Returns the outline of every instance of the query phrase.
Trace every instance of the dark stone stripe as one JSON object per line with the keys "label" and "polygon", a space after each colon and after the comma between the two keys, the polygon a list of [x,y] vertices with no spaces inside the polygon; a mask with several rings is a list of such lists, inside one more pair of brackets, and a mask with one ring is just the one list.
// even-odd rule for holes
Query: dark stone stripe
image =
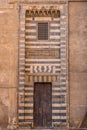
{"label": "dark stone stripe", "polygon": [[60,24],[60,19],[56,21],[51,21],[50,24]]}
{"label": "dark stone stripe", "polygon": [[25,98],[32,98],[34,96],[32,95],[25,95]]}
{"label": "dark stone stripe", "polygon": [[67,91],[65,90],[54,90],[51,92],[55,93],[57,92],[60,93],[65,93]]}
{"label": "dark stone stripe", "polygon": [[23,103],[28,104],[26,103],[30,104],[33,104],[33,101],[25,101],[20,103]]}
{"label": "dark stone stripe", "polygon": [[33,119],[25,119],[25,122],[33,122]]}
{"label": "dark stone stripe", "polygon": [[64,122],[62,123],[66,122],[66,119],[52,119],[52,122]]}
{"label": "dark stone stripe", "polygon": [[56,30],[60,29],[60,26],[50,26],[50,30]]}
{"label": "dark stone stripe", "polygon": [[51,46],[49,45],[54,46],[60,46],[60,44],[59,43],[55,44],[35,44],[25,43],[25,47],[30,46]]}
{"label": "dark stone stripe", "polygon": [[60,99],[64,97],[66,95],[56,95],[58,96],[54,95],[53,94],[53,98],[60,98]]}
{"label": "dark stone stripe", "polygon": [[25,83],[25,87],[34,87],[30,84],[26,85]]}
{"label": "dark stone stripe", "polygon": [[24,68],[26,66],[24,65],[20,65],[20,68]]}
{"label": "dark stone stripe", "polygon": [[18,110],[32,110],[34,108],[32,107],[27,107],[23,106],[18,108],[20,109]]}
{"label": "dark stone stripe", "polygon": [[26,90],[23,92],[28,93],[33,93],[33,90]]}
{"label": "dark stone stripe", "polygon": [[52,107],[53,110],[66,110],[66,107]]}
{"label": "dark stone stripe", "polygon": [[66,113],[52,113],[52,116],[66,116]]}
{"label": "dark stone stripe", "polygon": [[61,79],[61,82],[66,82],[66,79]]}
{"label": "dark stone stripe", "polygon": [[65,84],[61,84],[59,85],[54,85],[55,88],[58,87],[56,88],[60,87],[58,88],[65,87],[67,86]]}
{"label": "dark stone stripe", "polygon": [[64,40],[65,42],[66,38],[67,37],[62,37],[61,35],[61,41]]}
{"label": "dark stone stripe", "polygon": [[[26,59],[30,59],[30,58],[35,59],[39,58],[37,59],[43,59],[44,57],[44,56],[39,57],[41,56],[30,56],[27,58],[26,56]],[[60,57],[56,55],[57,56],[49,56],[45,57],[45,60],[46,59],[50,59],[48,58],[53,59],[60,59]],[[30,73],[30,70],[26,70],[24,71]],[[56,73],[58,73],[57,70]],[[60,69],[60,71],[61,71],[61,70]]]}
{"label": "dark stone stripe", "polygon": [[24,84],[21,84],[20,87],[24,87]]}
{"label": "dark stone stripe", "polygon": [[37,23],[35,21],[31,20],[25,20],[25,23]]}
{"label": "dark stone stripe", "polygon": [[50,38],[50,41],[59,42],[60,42],[61,39],[59,38],[60,39],[56,39]]}
{"label": "dark stone stripe", "polygon": [[37,33],[35,32],[25,32],[25,35],[28,36],[37,36]]}
{"label": "dark stone stripe", "polygon": [[33,113],[19,113],[19,116],[33,116]]}
{"label": "dark stone stripe", "polygon": [[50,32],[49,35],[56,36],[60,36],[62,34],[59,32]]}
{"label": "dark stone stripe", "polygon": [[24,68],[20,68],[19,72],[24,72],[26,70]]}
{"label": "dark stone stripe", "polygon": [[64,101],[54,101],[51,103],[56,104],[62,104],[66,102]]}
{"label": "dark stone stripe", "polygon": [[57,69],[61,68],[61,66],[55,66],[56,70]]}
{"label": "dark stone stripe", "polygon": [[37,29],[36,26],[25,26],[25,29],[35,29],[36,30]]}
{"label": "dark stone stripe", "polygon": [[32,38],[34,39],[30,38],[26,38],[25,41],[36,41],[38,39],[36,38]]}
{"label": "dark stone stripe", "polygon": [[55,64],[60,64],[62,62],[58,61],[52,61],[54,62],[50,61],[26,61],[25,64],[36,64],[34,63],[42,64],[40,63],[48,64],[46,63],[52,64],[50,63]]}
{"label": "dark stone stripe", "polygon": [[20,124],[20,122],[32,122],[34,120],[30,119],[20,119],[18,120]]}

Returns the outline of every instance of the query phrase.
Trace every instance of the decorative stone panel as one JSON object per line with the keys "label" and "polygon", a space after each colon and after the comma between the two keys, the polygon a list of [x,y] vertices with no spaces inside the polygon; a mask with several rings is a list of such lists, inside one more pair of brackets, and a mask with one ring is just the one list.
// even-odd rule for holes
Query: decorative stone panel
{"label": "decorative stone panel", "polygon": [[[33,126],[33,94],[34,82],[52,82],[52,126],[55,127],[60,125],[66,125],[66,127],[68,123],[67,100],[67,91],[68,93],[67,86],[67,49],[66,51],[67,43],[67,3],[63,4],[55,5],[48,5],[41,6],[43,5],[35,5],[21,4],[20,17],[20,31],[19,52],[19,85],[18,114],[18,122],[20,127],[25,126],[27,127],[28,125]],[[53,6],[53,8],[59,11],[60,15],[57,16],[59,17],[32,17],[32,15],[28,14],[26,15],[26,10],[29,14],[29,10],[33,10],[34,7],[38,10],[42,8],[48,9],[49,10]],[[37,22],[42,21],[47,21],[49,24],[49,39],[46,41],[38,41],[37,38]]]}

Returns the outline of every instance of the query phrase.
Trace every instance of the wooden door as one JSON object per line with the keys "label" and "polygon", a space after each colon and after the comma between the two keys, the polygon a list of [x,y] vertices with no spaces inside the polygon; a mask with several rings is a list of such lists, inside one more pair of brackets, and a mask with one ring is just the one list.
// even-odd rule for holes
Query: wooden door
{"label": "wooden door", "polygon": [[34,86],[34,127],[51,127],[52,123],[52,87],[51,83],[35,83]]}

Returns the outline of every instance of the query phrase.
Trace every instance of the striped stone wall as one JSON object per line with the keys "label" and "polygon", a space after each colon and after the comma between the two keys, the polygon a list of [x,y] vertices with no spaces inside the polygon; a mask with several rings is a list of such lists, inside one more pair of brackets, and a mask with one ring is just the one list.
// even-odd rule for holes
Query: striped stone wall
{"label": "striped stone wall", "polygon": [[[26,17],[26,12],[29,8],[33,8],[34,4],[33,6],[29,5],[22,4],[20,10],[20,31],[19,52],[19,75],[18,102],[18,120],[19,126],[26,126],[30,124],[33,126],[33,97],[34,93],[33,92],[34,86],[34,82],[52,82],[52,126],[56,127],[60,125],[67,125],[68,120],[67,95],[68,90],[67,89],[67,48],[67,19],[67,3],[63,4],[55,5],[54,6],[60,10],[60,17],[56,18],[46,17],[36,17],[34,18]],[[37,23],[42,21],[47,22],[48,22],[49,26],[49,39],[46,41],[39,41],[37,38]],[[44,5],[47,9],[51,6],[49,5],[46,7],[46,5]],[[36,7],[39,8],[43,5],[41,5],[40,5]]]}

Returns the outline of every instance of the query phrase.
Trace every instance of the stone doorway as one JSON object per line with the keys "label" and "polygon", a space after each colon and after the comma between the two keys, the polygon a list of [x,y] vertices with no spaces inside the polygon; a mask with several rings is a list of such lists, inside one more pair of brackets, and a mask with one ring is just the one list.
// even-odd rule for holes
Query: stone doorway
{"label": "stone doorway", "polygon": [[52,84],[50,83],[35,83],[34,86],[34,127],[52,127]]}

